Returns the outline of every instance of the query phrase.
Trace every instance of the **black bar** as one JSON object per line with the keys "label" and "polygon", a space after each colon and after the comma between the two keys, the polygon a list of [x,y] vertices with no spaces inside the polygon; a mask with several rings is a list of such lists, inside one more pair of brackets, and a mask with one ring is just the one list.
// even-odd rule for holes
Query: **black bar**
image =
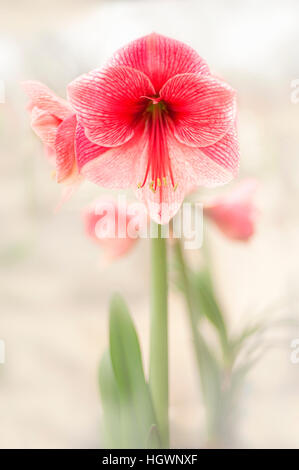
{"label": "black bar", "polygon": [[150,467],[158,465],[194,466],[209,465],[217,463],[221,464],[225,461],[229,464],[234,462],[241,464],[260,461],[261,458],[275,459],[276,463],[280,462],[285,466],[287,457],[294,458],[294,454],[295,450],[290,449],[286,450],[274,449],[235,449],[237,450],[199,449],[145,450],[128,450],[86,449],[51,449],[25,450],[21,449],[11,450],[13,449],[6,450],[0,450],[1,463],[18,464],[23,466],[27,464],[37,464],[41,469],[44,464],[49,465],[66,464],[84,468],[96,468],[100,466],[103,468],[112,467],[119,465],[125,468],[139,468],[146,465]]}

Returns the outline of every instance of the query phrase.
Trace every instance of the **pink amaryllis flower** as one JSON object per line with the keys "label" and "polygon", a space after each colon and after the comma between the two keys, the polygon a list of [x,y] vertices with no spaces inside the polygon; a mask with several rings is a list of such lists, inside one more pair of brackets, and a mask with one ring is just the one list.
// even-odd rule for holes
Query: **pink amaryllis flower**
{"label": "pink amaryllis flower", "polygon": [[22,84],[25,91],[30,99],[28,109],[31,115],[31,126],[35,132],[42,141],[44,145],[46,154],[55,167],[55,172],[57,183],[66,183],[69,187],[75,185],[80,179],[75,157],[75,134],[77,122],[76,116],[69,103],[65,100],[55,95],[48,87],[37,81],[27,81]]}
{"label": "pink amaryllis flower", "polygon": [[117,188],[132,187],[140,199],[146,203],[151,217],[159,223],[167,223],[179,208],[185,195],[197,185],[212,186],[229,182],[238,173],[239,151],[236,130],[236,95],[232,88],[211,74],[208,65],[193,49],[182,43],[157,34],[151,34],[129,44],[115,54],[105,68],[88,73],[73,81],[68,87],[68,96],[78,119],[76,135],[76,154],[79,170],[88,179],[104,187]]}
{"label": "pink amaryllis flower", "polygon": [[257,210],[253,200],[258,184],[255,179],[247,179],[242,181],[232,190],[227,194],[208,205],[204,206],[204,214],[213,221],[226,236],[234,240],[247,241],[253,236],[255,230]]}
{"label": "pink amaryllis flower", "polygon": [[107,260],[112,261],[125,255],[133,248],[142,232],[146,230],[147,222],[147,216],[145,211],[130,211],[128,204],[118,204],[115,200],[106,198],[99,198],[88,206],[83,213],[84,224],[86,233],[90,238],[103,248]]}

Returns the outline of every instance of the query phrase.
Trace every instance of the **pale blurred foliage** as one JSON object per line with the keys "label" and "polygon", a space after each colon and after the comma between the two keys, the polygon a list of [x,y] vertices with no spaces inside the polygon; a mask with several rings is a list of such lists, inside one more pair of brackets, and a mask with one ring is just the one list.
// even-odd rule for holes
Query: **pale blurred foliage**
{"label": "pale blurred foliage", "polygon": [[[87,182],[75,196],[57,215],[52,211],[59,199],[59,189],[50,178],[51,170],[43,157],[42,146],[30,129],[25,97],[18,83],[25,79],[39,79],[64,96],[66,84],[81,73],[100,66],[113,51],[130,40],[155,30],[193,45],[208,62],[215,73],[224,77],[239,93],[239,130],[242,154],[241,175],[257,176],[260,180],[259,196],[260,216],[256,238],[248,245],[229,242],[213,229],[210,234],[213,268],[218,291],[227,317],[236,330],[251,316],[276,303],[283,304],[282,315],[297,314],[298,268],[298,236],[299,168],[298,149],[299,105],[291,104],[291,81],[299,77],[298,43],[299,37],[298,23],[299,5],[295,0],[278,1],[162,0],[64,0],[56,1],[2,0],[0,8],[0,78],[6,81],[6,103],[0,105],[0,207],[2,216],[0,253],[1,337],[6,342],[6,365],[0,365],[0,447],[96,447],[100,445],[99,434],[100,410],[96,373],[98,361],[107,344],[107,303],[111,291],[120,290],[128,301],[140,335],[146,361],[148,345],[148,277],[149,261],[147,244],[143,240],[130,256],[109,267],[101,265],[100,251],[84,237],[79,211],[101,191]],[[293,329],[287,338],[282,338],[283,348],[269,352],[250,376],[236,424],[238,439],[230,444],[248,447],[297,447],[299,367],[290,363],[290,343],[299,333]],[[173,445],[188,447],[203,446],[203,410],[183,302],[179,295],[173,291],[170,303],[171,416]]]}

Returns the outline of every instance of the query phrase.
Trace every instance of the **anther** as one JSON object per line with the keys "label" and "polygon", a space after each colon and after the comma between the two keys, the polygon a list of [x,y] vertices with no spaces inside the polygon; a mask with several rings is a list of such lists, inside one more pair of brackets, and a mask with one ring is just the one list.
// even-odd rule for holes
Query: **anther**
{"label": "anther", "polygon": [[150,188],[153,192],[154,194],[156,192],[155,187],[154,188],[155,182],[153,181],[151,181],[149,185]]}
{"label": "anther", "polygon": [[154,181],[150,181],[152,182],[149,184],[149,186],[153,193],[154,192],[155,194],[156,191],[154,187],[154,183],[155,185]]}

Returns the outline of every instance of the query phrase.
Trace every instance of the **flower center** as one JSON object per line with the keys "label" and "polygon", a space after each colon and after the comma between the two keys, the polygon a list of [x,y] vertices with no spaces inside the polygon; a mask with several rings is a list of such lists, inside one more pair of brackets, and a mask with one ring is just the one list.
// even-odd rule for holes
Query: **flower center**
{"label": "flower center", "polygon": [[175,191],[177,187],[177,183],[174,183],[174,181],[169,154],[167,138],[167,134],[169,130],[169,117],[166,103],[157,95],[152,97],[144,97],[150,100],[150,101],[145,111],[145,117],[148,135],[149,135],[148,152],[148,161],[143,182],[138,184],[139,189],[140,188],[144,187],[149,177],[150,180],[149,185],[151,190],[155,193],[158,187],[162,190],[162,186],[167,186],[169,181]]}

